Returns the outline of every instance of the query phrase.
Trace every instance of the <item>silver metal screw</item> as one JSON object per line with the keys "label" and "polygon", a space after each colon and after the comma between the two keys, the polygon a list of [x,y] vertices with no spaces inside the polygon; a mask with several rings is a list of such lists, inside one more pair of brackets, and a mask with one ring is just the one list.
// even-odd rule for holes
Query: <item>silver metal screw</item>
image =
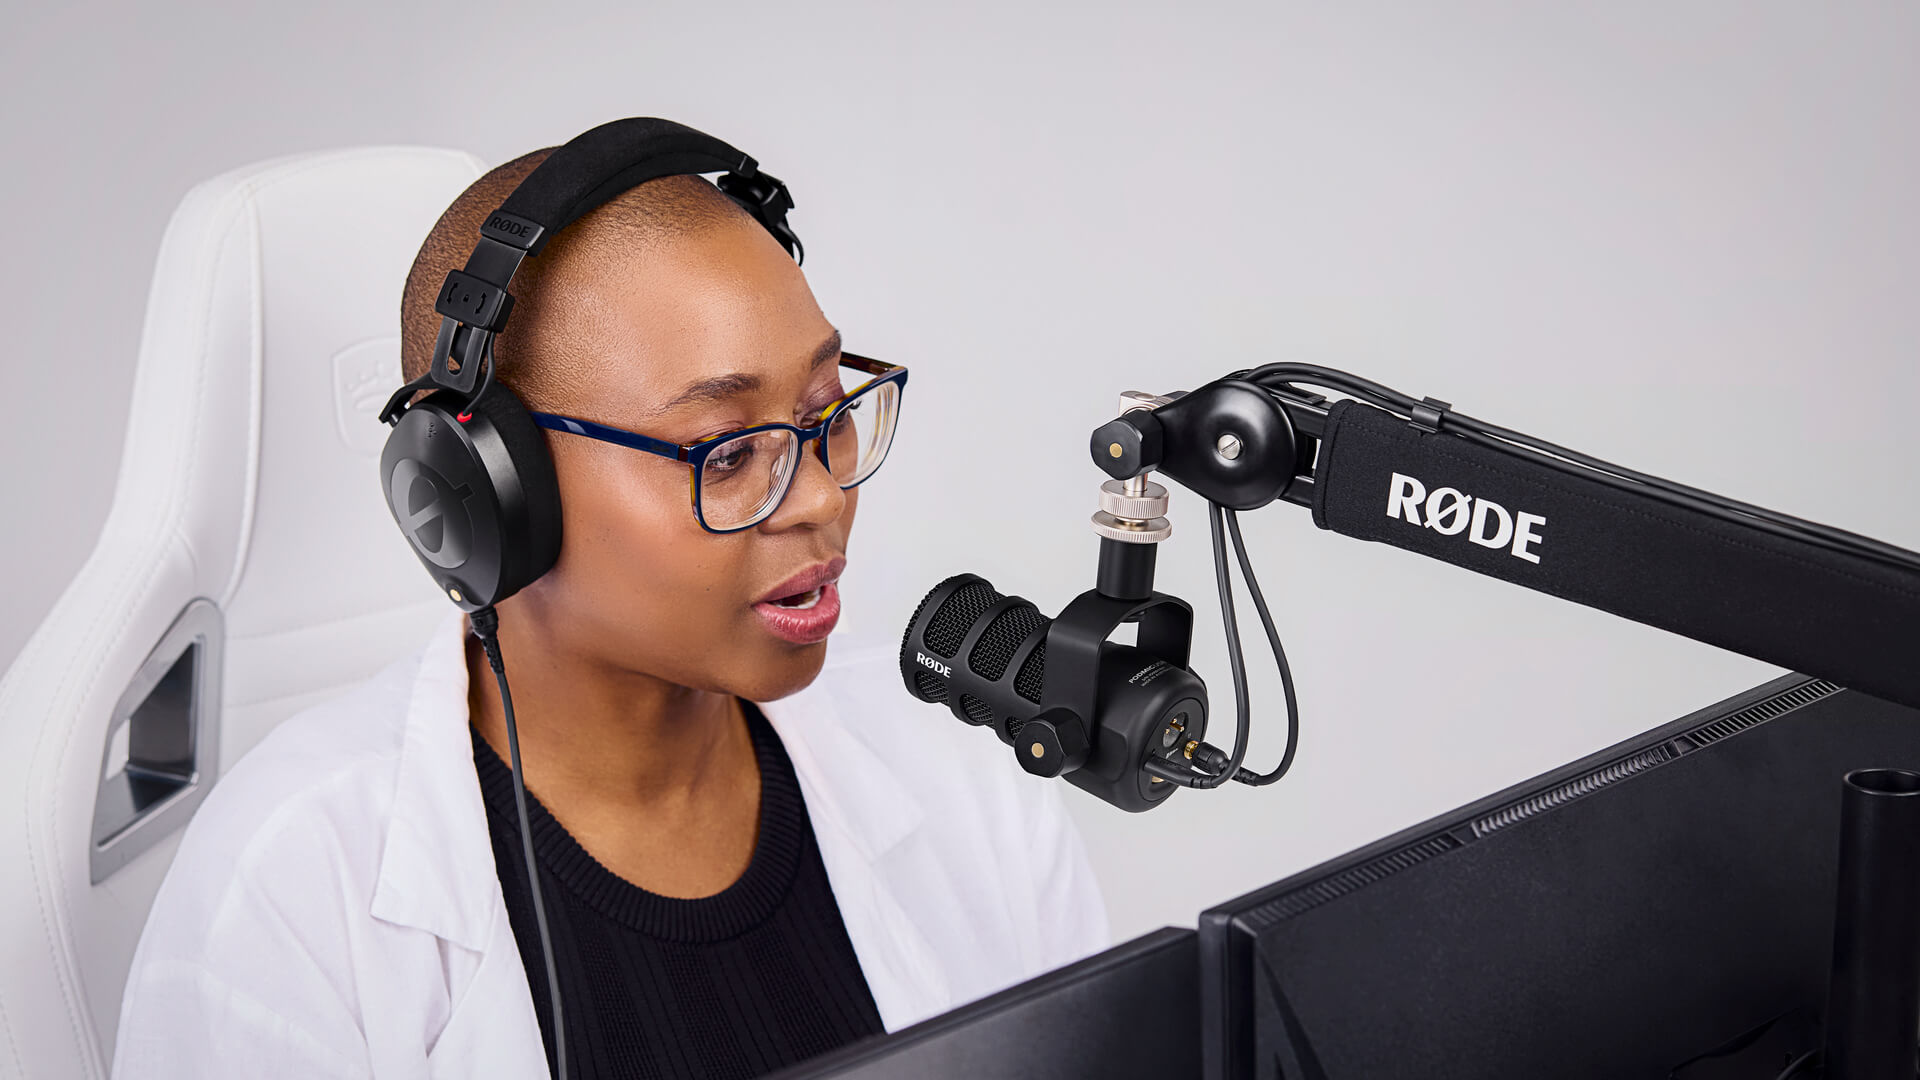
{"label": "silver metal screw", "polygon": [[1238,436],[1232,433],[1227,433],[1220,436],[1216,444],[1216,450],[1221,457],[1230,460],[1237,460],[1242,448],[1242,443]]}

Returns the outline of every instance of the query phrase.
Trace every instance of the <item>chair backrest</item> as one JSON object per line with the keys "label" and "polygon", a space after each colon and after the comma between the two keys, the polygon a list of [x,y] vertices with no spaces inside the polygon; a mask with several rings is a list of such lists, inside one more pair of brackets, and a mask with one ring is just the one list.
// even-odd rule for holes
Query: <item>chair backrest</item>
{"label": "chair backrest", "polygon": [[[103,533],[89,559],[0,682],[0,756],[10,774],[0,822],[0,1077],[104,1077],[131,955],[186,818],[217,777],[285,716],[361,680],[423,639],[448,608],[393,526],[379,491],[376,466],[385,431],[374,414],[399,381],[398,303],[409,264],[437,216],[484,168],[474,156],[436,148],[388,147],[308,154],[265,162],[216,177],[188,193],[167,228],[151,286],[117,486]],[[72,419],[118,439],[119,420],[78,409]]]}

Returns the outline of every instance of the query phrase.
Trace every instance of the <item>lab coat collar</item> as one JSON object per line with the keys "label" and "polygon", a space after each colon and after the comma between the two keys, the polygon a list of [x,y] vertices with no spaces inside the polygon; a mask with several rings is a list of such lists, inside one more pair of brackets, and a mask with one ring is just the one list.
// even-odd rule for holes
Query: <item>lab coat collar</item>
{"label": "lab coat collar", "polygon": [[[483,951],[503,903],[482,799],[473,766],[467,705],[466,615],[456,610],[440,625],[423,650],[406,711],[396,788],[370,914],[392,923],[420,928],[468,949]],[[843,715],[852,699],[837,693],[831,670],[861,657],[846,657],[844,638],[830,638],[825,669],[812,686],[780,700],[757,704],[784,742],[807,797],[808,811],[824,849],[840,836],[867,865],[873,865],[922,826],[925,810]],[[890,898],[875,898],[884,907],[899,911]]]}
{"label": "lab coat collar", "polygon": [[370,912],[376,918],[420,929],[477,952],[486,946],[500,892],[482,798],[473,768],[467,709],[468,684],[465,657],[466,616],[457,609],[438,626],[422,652],[406,709],[397,781]]}
{"label": "lab coat collar", "polygon": [[869,742],[892,717],[884,707],[857,695],[877,674],[891,683],[895,659],[889,650],[849,650],[844,639],[829,638],[827,662],[815,683],[795,695],[759,705],[785,745],[802,789],[823,862],[847,933],[886,1030],[892,1031],[951,1007],[955,1000],[949,975],[955,959],[935,940],[943,927],[939,905],[929,903],[925,845],[911,842],[926,824],[922,801],[896,776],[896,767]]}
{"label": "lab coat collar", "polygon": [[807,796],[808,811],[817,834],[822,827],[836,828],[849,838],[853,850],[869,864],[875,864],[922,825],[924,811],[921,802],[866,740],[866,725],[885,721],[885,717],[858,716],[853,698],[843,693],[836,673],[863,658],[846,656],[847,638],[829,637],[827,661],[813,685],[785,698],[756,704],[780,736]]}

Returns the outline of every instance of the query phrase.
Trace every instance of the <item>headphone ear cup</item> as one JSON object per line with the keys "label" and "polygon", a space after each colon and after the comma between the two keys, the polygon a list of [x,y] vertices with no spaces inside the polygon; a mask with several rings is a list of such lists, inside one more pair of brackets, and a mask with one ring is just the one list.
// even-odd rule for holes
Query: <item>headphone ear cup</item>
{"label": "headphone ear cup", "polygon": [[516,395],[496,381],[463,421],[464,394],[440,390],[405,411],[388,438],[381,457],[382,486],[393,518],[424,567],[455,603],[469,612],[501,601],[537,579],[556,563],[562,538],[558,483],[544,437]]}
{"label": "headphone ear cup", "polygon": [[484,419],[492,428],[505,451],[520,494],[517,507],[505,515],[508,524],[507,581],[511,583],[500,599],[537,580],[556,563],[561,546],[562,522],[557,477],[544,432],[535,423],[522,401],[507,386],[495,381],[475,406],[467,426],[471,432],[474,421]]}

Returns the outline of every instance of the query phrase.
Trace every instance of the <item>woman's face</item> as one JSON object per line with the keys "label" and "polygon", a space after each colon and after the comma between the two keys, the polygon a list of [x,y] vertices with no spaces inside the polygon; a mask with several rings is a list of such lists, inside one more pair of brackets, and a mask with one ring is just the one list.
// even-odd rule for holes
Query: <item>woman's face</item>
{"label": "woman's face", "polygon": [[[685,686],[767,702],[800,690],[819,673],[826,646],[805,627],[838,603],[835,589],[797,619],[769,612],[759,603],[797,575],[825,568],[836,579],[844,562],[859,489],[841,491],[808,443],[783,502],[753,527],[726,534],[707,532],[694,517],[686,463],[590,439],[549,432],[563,507],[563,544],[556,566],[521,594],[558,649]],[[680,444],[765,422],[813,423],[821,408],[842,394],[838,333],[824,317],[797,266],[770,236],[751,222],[728,222],[622,257],[618,271],[595,275],[567,293],[570,346],[588,353],[565,366],[578,377],[541,399],[541,406]]]}

